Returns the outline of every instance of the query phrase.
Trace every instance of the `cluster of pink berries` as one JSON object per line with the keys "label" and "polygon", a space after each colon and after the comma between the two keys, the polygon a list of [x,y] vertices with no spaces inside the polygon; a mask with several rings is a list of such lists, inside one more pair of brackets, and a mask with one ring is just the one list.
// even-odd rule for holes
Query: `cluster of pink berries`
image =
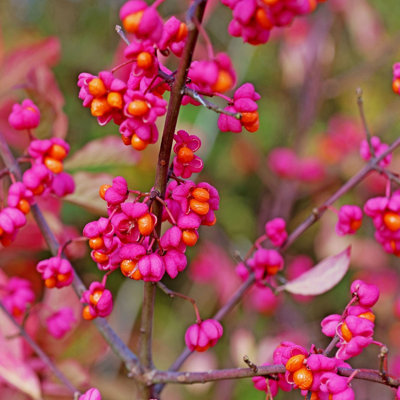
{"label": "cluster of pink berries", "polygon": [[283,27],[291,24],[291,23],[296,16],[308,14],[314,11],[318,2],[323,2],[327,0],[221,0],[221,2],[232,10],[233,18],[229,25],[228,29],[230,34],[235,37],[242,37],[245,42],[255,45],[266,43],[269,39],[271,32],[274,27]]}
{"label": "cluster of pink berries", "polygon": [[[78,79],[79,97],[83,102],[83,106],[90,108],[92,115],[96,117],[100,125],[104,125],[112,120],[118,125],[122,140],[127,145],[131,145],[137,150],[144,150],[148,144],[157,142],[158,130],[155,123],[157,118],[165,114],[167,102],[162,98],[163,94],[170,89],[174,76],[159,60],[158,55],[166,56],[171,52],[180,58],[187,37],[188,31],[186,24],[173,16],[164,23],[156,10],[157,2],[150,6],[141,0],[130,0],[121,7],[120,17],[130,38],[130,43],[125,50],[126,64],[132,63],[130,75],[127,81],[115,78],[112,71],[103,71],[96,75],[81,73]],[[210,60],[198,60],[193,62],[188,72],[187,88],[195,92],[211,96],[224,93],[232,89],[236,83],[236,75],[229,57],[224,52],[216,55],[209,55]],[[219,125],[222,131],[241,132],[242,126],[251,132],[257,131],[259,124],[256,100],[260,97],[254,90],[253,84],[245,84],[235,92],[233,100],[228,98],[229,105],[225,110],[241,116],[241,120],[221,114]],[[182,100],[182,104],[200,105],[199,101],[185,94]],[[199,169],[200,165],[190,159],[187,163],[191,163],[192,167]]]}
{"label": "cluster of pink berries", "polygon": [[[253,382],[256,389],[270,393],[274,396],[278,393],[279,388],[284,391],[289,391],[298,388],[304,397],[311,391],[311,399],[331,399],[354,400],[354,393],[350,385],[350,379],[338,375],[338,368],[352,368],[344,361],[361,353],[363,349],[372,343],[382,345],[372,339],[375,317],[370,308],[375,304],[379,296],[379,289],[374,285],[369,285],[358,279],[351,284],[351,291],[353,298],[342,315],[331,315],[325,318],[321,324],[323,333],[330,337],[338,337],[339,341],[337,345],[338,349],[335,357],[329,357],[312,345],[309,352],[303,347],[292,342],[283,342],[274,350],[273,359],[274,364],[284,364],[286,369],[285,374],[278,374],[278,380],[273,380],[263,377],[254,377]],[[359,305],[352,305],[357,301]]]}
{"label": "cluster of pink berries", "polygon": [[[174,179],[168,185],[165,200],[161,200],[154,192],[145,194],[129,190],[124,178],[116,177],[111,185],[103,185],[100,189],[100,195],[107,203],[108,217],[87,223],[82,234],[88,238],[92,257],[100,270],[110,272],[120,268],[123,275],[131,279],[156,282],[162,279],[166,272],[173,279],[186,268],[187,260],[185,255],[186,247],[195,245],[198,239],[198,230],[201,225],[212,225],[216,222],[215,213],[219,206],[219,198],[217,190],[206,182],[198,183],[188,180]],[[178,131],[175,149],[177,153],[173,163],[174,171],[181,176],[190,176],[203,162],[192,153],[200,147],[200,140],[195,135],[189,135],[184,131]],[[108,315],[112,309],[112,294],[100,283],[94,282],[83,296],[81,301],[87,304],[83,313],[85,320]],[[155,232],[156,217],[152,212],[153,201],[162,201],[164,208],[162,219],[172,224],[159,239]],[[156,241],[159,247],[154,251]],[[192,158],[189,162],[189,154]]]}
{"label": "cluster of pink berries", "polygon": [[400,256],[400,190],[397,190],[389,196],[371,198],[364,204],[364,211],[370,218],[371,216],[375,229],[375,238],[383,247],[386,252],[391,253],[397,256]]}
{"label": "cluster of pink berries", "polygon": [[63,140],[58,138],[54,138],[46,140],[40,140],[32,139],[33,135],[31,131],[39,125],[40,121],[40,112],[37,106],[29,99],[25,99],[21,104],[14,104],[11,114],[9,116],[9,123],[13,129],[23,131],[28,130],[31,140],[28,150],[28,155],[31,167],[24,172],[22,182],[14,182],[9,188],[7,200],[8,206],[0,210],[0,243],[5,247],[11,244],[15,238],[19,229],[26,224],[26,219],[25,215],[29,213],[31,205],[34,203],[34,196],[38,196],[44,194],[54,194],[60,197],[73,192],[74,188],[74,183],[71,176],[63,171],[63,166],[62,162],[69,152],[69,145]]}
{"label": "cluster of pink berries", "polygon": [[373,337],[375,316],[370,308],[377,302],[379,295],[379,289],[374,285],[369,285],[362,281],[357,280],[352,283],[350,290],[352,294],[357,301],[359,305],[352,305],[348,307],[343,315],[334,314],[327,317],[321,322],[322,332],[327,336],[333,338],[336,334],[340,339],[337,345],[338,349],[336,354],[336,358],[346,360],[360,354],[365,347],[374,342]]}

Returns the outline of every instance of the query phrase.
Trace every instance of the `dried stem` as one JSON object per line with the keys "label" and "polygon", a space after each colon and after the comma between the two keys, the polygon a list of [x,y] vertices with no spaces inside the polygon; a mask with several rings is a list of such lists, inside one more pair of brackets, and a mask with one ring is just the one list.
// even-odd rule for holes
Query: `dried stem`
{"label": "dried stem", "polygon": [[2,302],[0,302],[0,309],[5,313],[8,318],[18,330],[20,336],[22,336],[32,349],[49,368],[53,373],[57,377],[61,383],[67,387],[69,391],[75,395],[80,394],[79,391],[69,380],[58,368],[51,360],[47,355],[33,339],[29,336],[24,327],[20,325],[4,306]]}

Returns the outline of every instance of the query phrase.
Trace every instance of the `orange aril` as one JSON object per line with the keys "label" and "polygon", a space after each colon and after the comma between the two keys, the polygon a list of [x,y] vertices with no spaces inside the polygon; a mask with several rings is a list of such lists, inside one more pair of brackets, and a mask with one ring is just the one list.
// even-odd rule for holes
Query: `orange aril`
{"label": "orange aril", "polygon": [[302,390],[307,390],[311,387],[313,380],[313,375],[311,371],[309,370],[304,366],[294,372],[293,375],[293,380],[296,385]]}
{"label": "orange aril", "polygon": [[62,172],[63,170],[63,166],[62,162],[56,159],[49,157],[45,157],[44,162],[44,163],[49,170],[56,174],[58,174]]}
{"label": "orange aril", "polygon": [[123,108],[123,102],[122,95],[118,92],[109,92],[107,96],[107,101],[108,105],[114,108],[121,109]]}
{"label": "orange aril", "polygon": [[94,306],[97,305],[100,299],[103,294],[103,290],[97,289],[99,290],[96,290],[91,294],[89,300],[90,298],[90,303],[94,305]]}
{"label": "orange aril", "polygon": [[47,279],[44,282],[45,286],[48,288],[54,288],[56,285],[57,281],[55,277],[51,277]]}
{"label": "orange aril", "polygon": [[90,94],[95,97],[100,97],[104,95],[107,91],[103,81],[99,78],[95,78],[91,80],[88,85],[88,89]]}
{"label": "orange aril", "polygon": [[233,80],[231,76],[228,71],[224,70],[220,70],[218,74],[217,80],[212,87],[211,87],[213,91],[221,93],[223,93],[227,91],[232,88],[233,84]]}
{"label": "orange aril", "polygon": [[123,20],[123,25],[126,31],[130,33],[135,33],[138,31],[139,27],[144,11],[139,11],[126,16]]}
{"label": "orange aril", "polygon": [[138,99],[131,101],[128,106],[128,112],[133,116],[137,117],[141,117],[145,115],[148,111],[149,107],[146,101]]}
{"label": "orange aril", "polygon": [[341,326],[341,328],[340,328],[343,339],[347,342],[349,342],[353,336],[346,323],[344,322]]}
{"label": "orange aril", "polygon": [[369,312],[362,313],[358,315],[358,317],[366,319],[372,322],[376,321],[375,320],[375,316],[372,312],[368,311]]}
{"label": "orange aril", "polygon": [[82,317],[86,320],[92,320],[96,317],[90,313],[90,309],[89,305],[87,305],[83,308],[82,313]]}
{"label": "orange aril", "polygon": [[181,22],[179,29],[175,37],[175,40],[178,42],[186,38],[188,33],[188,29],[186,24],[183,22]]}
{"label": "orange aril", "polygon": [[107,262],[109,258],[107,254],[102,253],[98,251],[94,251],[93,253],[93,257],[96,262],[99,263],[103,263]]}
{"label": "orange aril", "polygon": [[398,93],[400,92],[400,78],[395,79],[392,83],[392,88],[393,92]]}
{"label": "orange aril", "polygon": [[105,200],[105,194],[107,190],[112,186],[108,184],[102,184],[104,185],[100,186],[99,190],[99,194],[102,199]]}
{"label": "orange aril", "polygon": [[94,250],[98,250],[104,247],[104,241],[102,237],[94,237],[96,238],[91,238],[89,241],[89,247],[93,249]]}
{"label": "orange aril", "polygon": [[178,161],[185,164],[186,163],[188,163],[192,161],[194,157],[194,155],[193,151],[189,148],[185,146],[183,146],[178,150],[177,157]]}
{"label": "orange aril", "polygon": [[385,225],[388,229],[392,231],[396,231],[400,229],[400,215],[394,212],[390,211],[389,211],[385,213],[383,217],[383,221]]}
{"label": "orange aril", "polygon": [[154,226],[154,221],[152,217],[149,213],[148,213],[138,219],[138,228],[140,233],[144,236],[148,236],[153,232]]}
{"label": "orange aril", "polygon": [[241,113],[241,121],[243,125],[250,125],[255,123],[259,118],[258,111],[256,110],[257,111],[249,112],[245,112]]}
{"label": "orange aril", "polygon": [[191,193],[192,197],[200,202],[208,202],[210,198],[210,195],[207,189],[203,188],[195,188]]}
{"label": "orange aril", "polygon": [[148,52],[142,52],[140,53],[139,53],[136,60],[137,64],[138,67],[144,69],[149,69],[153,64],[153,59],[152,55]]}
{"label": "orange aril", "polygon": [[200,215],[206,215],[209,211],[209,203],[205,202],[201,202],[193,198],[192,198],[189,203],[190,209],[191,209],[196,213]]}
{"label": "orange aril", "polygon": [[91,114],[95,117],[100,117],[107,113],[107,112],[111,111],[111,107],[108,103],[106,97],[103,97],[99,98],[94,98],[91,103]]}
{"label": "orange aril", "polygon": [[133,260],[129,259],[126,259],[121,262],[120,267],[122,274],[127,277],[130,277],[134,270],[137,264],[137,262]]}
{"label": "orange aril", "polygon": [[54,159],[61,161],[67,156],[67,150],[62,146],[57,144],[53,144],[48,152],[47,151],[48,156]]}
{"label": "orange aril", "polygon": [[259,7],[256,11],[255,16],[255,18],[258,24],[263,28],[267,30],[271,30],[273,27],[273,25],[266,12],[263,8]]}
{"label": "orange aril", "polygon": [[197,233],[193,230],[189,229],[182,231],[182,240],[184,244],[190,247],[195,245],[197,243],[198,237]]}
{"label": "orange aril", "polygon": [[30,206],[29,202],[25,199],[21,199],[18,203],[18,204],[17,208],[22,212],[25,214],[28,214],[30,210]]}
{"label": "orange aril", "polygon": [[134,133],[131,139],[131,146],[136,150],[141,151],[143,150],[147,147],[148,143],[140,138],[135,134]]}
{"label": "orange aril", "polygon": [[302,367],[303,367],[303,363],[306,357],[302,354],[297,354],[299,355],[292,356],[287,362],[285,366],[286,370],[287,370],[290,372],[294,372]]}

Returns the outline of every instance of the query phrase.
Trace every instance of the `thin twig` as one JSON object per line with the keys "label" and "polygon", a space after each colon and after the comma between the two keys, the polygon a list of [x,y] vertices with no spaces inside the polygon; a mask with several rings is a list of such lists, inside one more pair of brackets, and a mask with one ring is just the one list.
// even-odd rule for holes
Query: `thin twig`
{"label": "thin twig", "polygon": [[192,298],[181,293],[174,291],[173,291],[160,281],[158,283],[157,281],[157,286],[166,294],[171,298],[178,297],[179,297],[191,303],[192,304],[195,311],[197,323],[201,323],[202,319],[201,319],[198,307],[196,301]]}
{"label": "thin twig", "polygon": [[370,152],[371,155],[374,159],[376,155],[375,151],[372,145],[370,131],[369,131],[366,119],[363,104],[363,100],[362,96],[363,92],[361,88],[357,88],[356,92],[357,96],[357,103],[359,111],[359,112],[362,122],[363,127]]}
{"label": "thin twig", "polygon": [[123,29],[120,25],[116,25],[115,28],[115,30],[117,33],[125,43],[129,46],[130,44],[130,42],[127,37]]}
{"label": "thin twig", "polygon": [[241,119],[241,113],[228,111],[223,109],[215,104],[206,99],[201,95],[199,93],[192,89],[187,86],[185,86],[184,91],[185,94],[191,97],[195,100],[197,101],[205,107],[217,113],[224,114],[232,117],[239,120]]}

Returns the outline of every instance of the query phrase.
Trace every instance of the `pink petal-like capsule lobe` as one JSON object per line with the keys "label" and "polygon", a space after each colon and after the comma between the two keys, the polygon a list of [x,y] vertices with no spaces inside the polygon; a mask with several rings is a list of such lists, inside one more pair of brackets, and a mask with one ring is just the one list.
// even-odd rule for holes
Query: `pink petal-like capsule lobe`
{"label": "pink petal-like capsule lobe", "polygon": [[285,220],[281,218],[275,218],[270,221],[267,222],[265,226],[265,230],[266,234],[274,246],[280,246],[287,240],[286,224]]}
{"label": "pink petal-like capsule lobe", "polygon": [[358,297],[359,304],[365,307],[372,307],[377,301],[379,297],[379,291],[378,287],[372,284],[370,285],[360,280],[355,280],[352,284],[350,289],[352,293],[356,293]]}
{"label": "pink petal-like capsule lobe", "polygon": [[80,396],[78,400],[102,400],[102,398],[100,392],[95,388],[91,388],[82,395]]}
{"label": "pink petal-like capsule lobe", "polygon": [[292,342],[288,341],[284,341],[276,348],[273,354],[273,360],[275,364],[282,364],[286,365],[287,361],[292,357],[296,355],[302,354],[306,356],[308,355],[308,351],[303,347]]}
{"label": "pink petal-like capsule lobe", "polygon": [[139,270],[142,276],[144,281],[148,281],[157,282],[161,280],[164,275],[165,271],[165,265],[162,257],[157,254],[153,253],[143,257],[139,260],[138,265]]}
{"label": "pink petal-like capsule lobe", "polygon": [[112,294],[109,290],[105,288],[103,284],[99,282],[92,282],[88,290],[82,293],[82,296],[80,300],[83,303],[87,303],[90,308],[90,314],[94,317],[100,316],[101,317],[106,317],[111,313],[113,306]]}
{"label": "pink petal-like capsule lobe", "polygon": [[126,181],[123,177],[119,176],[115,178],[114,177],[111,188],[110,186],[105,193],[105,199],[109,204],[113,205],[117,205],[123,202],[127,199],[128,195],[128,186]]}
{"label": "pink petal-like capsule lobe", "polygon": [[8,281],[3,288],[3,293],[4,295],[2,299],[3,303],[7,310],[11,313],[16,317],[22,316],[26,310],[27,306],[33,303],[35,295],[32,289],[31,283],[27,280],[22,278],[16,277],[11,277]]}
{"label": "pink petal-like capsule lobe", "polygon": [[60,309],[48,317],[46,320],[47,329],[52,336],[58,339],[61,339],[67,333],[71,330],[72,326],[76,321],[73,311],[70,307],[65,307]]}
{"label": "pink petal-like capsule lobe", "polygon": [[14,104],[10,115],[8,119],[9,124],[16,130],[33,129],[39,125],[40,121],[40,112],[37,106],[29,99],[25,99],[21,104]]}
{"label": "pink petal-like capsule lobe", "polygon": [[361,208],[357,206],[353,205],[345,205],[340,208],[338,215],[338,222],[336,226],[336,233],[341,236],[348,234],[354,234],[360,228],[363,215]]}
{"label": "pink petal-like capsule lobe", "polygon": [[187,330],[185,336],[185,342],[188,348],[192,351],[196,351],[201,352],[206,351],[209,347],[213,347],[217,342],[223,333],[223,329],[221,324],[217,321],[212,319],[208,319],[196,324],[190,326]]}
{"label": "pink petal-like capsule lobe", "polygon": [[326,317],[321,321],[322,333],[329,337],[334,337],[336,333],[337,327],[341,318],[342,317],[338,314],[334,314]]}

